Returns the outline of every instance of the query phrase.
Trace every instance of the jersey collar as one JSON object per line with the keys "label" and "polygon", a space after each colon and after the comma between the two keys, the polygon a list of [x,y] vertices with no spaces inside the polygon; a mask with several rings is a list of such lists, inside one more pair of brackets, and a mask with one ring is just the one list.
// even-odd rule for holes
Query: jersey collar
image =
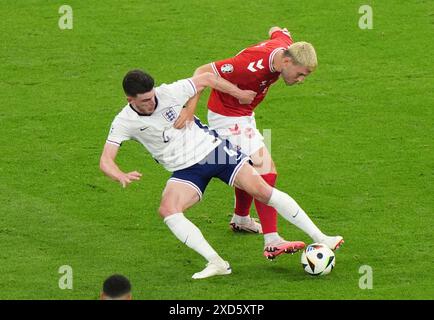
{"label": "jersey collar", "polygon": [[274,69],[273,62],[275,55],[279,52],[286,49],[283,47],[279,47],[275,49],[274,49],[270,55],[269,58],[269,68],[272,73],[279,72]]}

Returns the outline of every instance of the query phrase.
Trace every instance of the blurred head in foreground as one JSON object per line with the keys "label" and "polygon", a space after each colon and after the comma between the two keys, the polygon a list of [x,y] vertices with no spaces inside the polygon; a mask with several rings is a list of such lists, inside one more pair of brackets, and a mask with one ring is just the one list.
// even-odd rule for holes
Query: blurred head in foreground
{"label": "blurred head in foreground", "polygon": [[103,289],[100,295],[100,300],[132,300],[131,290],[131,286],[130,282],[126,277],[121,275],[116,274],[109,277],[104,281],[103,285]]}

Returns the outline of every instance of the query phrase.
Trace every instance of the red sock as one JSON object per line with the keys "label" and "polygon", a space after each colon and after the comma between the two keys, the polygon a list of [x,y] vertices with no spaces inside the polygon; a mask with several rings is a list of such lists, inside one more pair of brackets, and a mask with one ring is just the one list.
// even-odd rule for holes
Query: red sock
{"label": "red sock", "polygon": [[235,214],[239,215],[240,216],[245,216],[249,215],[250,209],[252,203],[253,197],[251,196],[243,190],[236,188],[235,189],[235,198],[236,196],[235,203],[235,211],[234,209]]}
{"label": "red sock", "polygon": [[[277,232],[277,211],[272,207],[266,205],[260,202],[255,199],[255,204],[258,215],[262,226],[263,234]],[[274,187],[277,179],[277,174],[273,173],[269,173],[261,176],[270,186]]]}

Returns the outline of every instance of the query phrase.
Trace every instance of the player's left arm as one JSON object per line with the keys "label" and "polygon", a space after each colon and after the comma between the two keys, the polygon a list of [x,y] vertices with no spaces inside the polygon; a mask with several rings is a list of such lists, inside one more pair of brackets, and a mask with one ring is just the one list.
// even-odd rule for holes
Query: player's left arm
{"label": "player's left arm", "polygon": [[[174,124],[174,128],[179,129],[183,128],[187,122],[192,122],[194,117],[198,102],[203,91],[198,91],[196,95],[189,99],[185,106],[182,110],[178,118]],[[194,71],[193,77],[200,75],[207,72],[213,72],[211,64],[207,64],[199,67]]]}
{"label": "player's left arm", "polygon": [[200,95],[201,91],[207,87],[226,93],[238,99],[241,104],[250,104],[254,99],[257,93],[250,90],[242,90],[227,80],[209,70],[210,67],[212,71],[211,65],[209,64],[198,70],[196,70],[195,75],[190,79],[193,83],[197,92],[197,94],[188,100],[186,108],[183,108],[180,115],[174,125],[177,130],[185,126],[186,121],[191,121],[193,117]]}

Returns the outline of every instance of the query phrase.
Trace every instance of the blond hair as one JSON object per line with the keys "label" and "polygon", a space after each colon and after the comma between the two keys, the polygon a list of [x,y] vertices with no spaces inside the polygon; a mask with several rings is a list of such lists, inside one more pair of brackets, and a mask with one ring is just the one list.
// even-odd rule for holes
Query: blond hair
{"label": "blond hair", "polygon": [[289,48],[284,51],[284,56],[290,57],[294,64],[306,67],[311,71],[313,71],[317,68],[318,64],[316,52],[314,48],[311,43],[305,42],[294,42]]}

